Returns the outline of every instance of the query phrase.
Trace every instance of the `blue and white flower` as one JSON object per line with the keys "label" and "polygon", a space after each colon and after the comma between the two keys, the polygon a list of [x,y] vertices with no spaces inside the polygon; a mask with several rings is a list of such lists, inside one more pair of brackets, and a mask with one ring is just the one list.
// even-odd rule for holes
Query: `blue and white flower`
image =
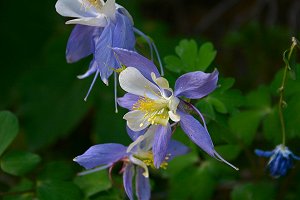
{"label": "blue and white flower", "polygon": [[[119,105],[130,110],[124,117],[127,122],[127,126],[133,131],[141,131],[150,127],[154,127],[153,138],[153,144],[154,164],[158,168],[166,155],[166,150],[172,134],[171,126],[169,122],[170,120],[175,123],[179,123],[182,129],[192,141],[196,144],[211,156],[216,158],[226,163],[236,169],[238,169],[226,161],[215,151],[213,143],[206,127],[204,119],[201,113],[191,104],[183,100],[182,97],[193,99],[199,99],[211,93],[217,86],[218,74],[217,70],[211,73],[198,72],[191,72],[183,75],[176,80],[174,92],[170,87],[167,80],[161,76],[157,70],[152,70],[154,65],[153,62],[138,54],[124,49],[114,48],[116,55],[122,64],[128,67],[119,74],[119,81],[121,88],[128,92],[124,97],[118,99]],[[189,114],[190,109],[198,113],[203,122],[203,125],[190,114]],[[144,70],[139,70],[140,67]]]}
{"label": "blue and white flower", "polygon": [[[83,154],[74,158],[75,163],[76,162],[88,170],[82,173],[82,175],[104,169],[113,167],[115,163],[119,162],[123,162],[123,166],[121,170],[123,174],[123,183],[125,191],[130,200],[134,200],[133,193],[133,179],[135,175],[136,195],[138,199],[143,200],[150,200],[151,192],[149,180],[149,172],[148,167],[154,167],[153,160],[153,155],[151,151],[151,141],[147,139],[141,141],[142,137],[139,137],[131,144],[127,147],[120,144],[116,144],[112,143],[95,145],[91,147]],[[163,161],[160,166],[162,168],[166,168],[168,164],[167,162],[177,156],[185,154],[190,150],[188,148],[179,142],[172,140],[167,150],[168,154]]]}
{"label": "blue and white flower", "polygon": [[283,145],[278,145],[274,150],[270,151],[255,150],[256,155],[263,157],[270,158],[267,167],[269,171],[271,176],[275,178],[286,175],[289,170],[293,167],[293,160],[300,160],[300,157],[297,156],[292,153],[289,149],[289,148]]}
{"label": "blue and white flower", "polygon": [[62,15],[62,16],[75,18],[66,22],[66,24],[76,24],[69,38],[67,46],[66,55],[67,60],[70,64],[92,54],[93,54],[93,59],[90,64],[89,69],[82,75],[77,77],[81,79],[85,78],[95,73],[94,79],[88,92],[87,97],[99,75],[105,84],[108,84],[108,79],[113,72],[113,70],[121,67],[117,61],[111,48],[114,47],[118,47],[133,50],[135,45],[135,39],[132,18],[125,8],[115,3],[115,0],[108,0],[105,2],[102,0],[58,0],[55,6],[58,13]]}

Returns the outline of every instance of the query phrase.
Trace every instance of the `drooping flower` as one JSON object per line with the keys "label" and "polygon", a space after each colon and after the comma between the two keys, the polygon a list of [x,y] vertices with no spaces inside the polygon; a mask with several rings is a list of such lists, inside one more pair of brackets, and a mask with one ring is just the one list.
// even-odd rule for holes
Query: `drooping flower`
{"label": "drooping flower", "polygon": [[256,155],[263,157],[270,158],[268,163],[267,168],[269,171],[271,176],[275,178],[286,175],[289,169],[290,170],[293,166],[293,160],[300,160],[300,157],[297,156],[292,153],[289,149],[289,148],[281,144],[281,145],[276,146],[275,150],[269,151],[255,150]]}
{"label": "drooping flower", "polygon": [[[154,164],[158,168],[166,155],[166,150],[172,134],[171,126],[168,120],[172,120],[175,123],[179,123],[182,129],[192,141],[196,144],[211,156],[216,158],[226,163],[236,169],[238,169],[226,161],[215,151],[213,143],[206,127],[204,119],[199,110],[191,104],[183,100],[182,97],[193,99],[199,99],[211,93],[217,87],[218,73],[217,69],[211,73],[206,73],[198,71],[185,74],[178,78],[176,82],[174,92],[169,86],[168,81],[157,72],[151,71],[139,71],[138,66],[144,66],[143,69],[151,69],[153,64],[151,61],[140,55],[136,54],[132,57],[132,52],[124,49],[114,48],[116,55],[122,64],[128,67],[119,74],[119,81],[121,88],[127,92],[123,97],[118,99],[119,105],[130,110],[124,117],[127,122],[127,126],[133,131],[140,131],[150,127],[154,126],[155,130],[153,138],[153,144]],[[189,113],[189,108],[198,113],[203,123],[203,125]]]}
{"label": "drooping flower", "polygon": [[81,79],[85,78],[95,73],[94,79],[89,90],[88,95],[98,76],[100,76],[102,80],[105,84],[108,84],[108,79],[113,72],[113,70],[121,67],[114,56],[111,47],[119,47],[131,50],[133,50],[135,45],[135,39],[132,18],[125,8],[115,3],[115,0],[108,0],[105,2],[102,0],[58,0],[55,6],[58,13],[63,16],[75,18],[66,22],[66,24],[77,24],[74,28],[69,38],[67,46],[66,55],[67,60],[70,64],[92,54],[93,54],[93,59],[90,64],[89,69],[82,75],[77,77]]}
{"label": "drooping flower", "polygon": [[[148,166],[153,167],[153,155],[150,149],[152,147],[148,143],[152,141],[148,140],[145,140],[142,142],[136,141],[127,147],[120,144],[116,144],[112,143],[95,145],[91,147],[83,154],[74,158],[75,163],[76,162],[88,170],[82,173],[82,175],[104,169],[108,168],[112,168],[117,162],[123,162],[123,166],[121,170],[123,174],[123,183],[125,191],[130,200],[133,200],[133,186],[132,182],[135,175],[136,197],[141,200],[146,200],[150,199],[150,195],[149,173]],[[188,148],[179,142],[175,141],[171,141],[168,150],[168,155],[163,162],[160,167],[165,168],[170,160],[177,156],[182,155],[188,152]]]}

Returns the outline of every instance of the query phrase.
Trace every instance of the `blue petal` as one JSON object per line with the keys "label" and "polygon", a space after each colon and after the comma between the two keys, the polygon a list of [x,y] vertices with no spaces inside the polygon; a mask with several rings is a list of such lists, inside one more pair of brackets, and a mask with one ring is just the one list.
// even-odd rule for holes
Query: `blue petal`
{"label": "blue petal", "polygon": [[160,75],[156,67],[153,62],[146,58],[135,52],[120,48],[113,48],[113,50],[115,53],[118,60],[124,65],[128,67],[133,67],[139,70],[142,74],[145,77],[149,80],[152,80],[151,75],[152,71],[158,77],[160,77]]}
{"label": "blue petal", "polygon": [[86,78],[96,72],[98,68],[97,63],[94,59],[90,62],[89,68],[84,74],[77,76],[77,78],[82,79]]}
{"label": "blue petal", "polygon": [[151,194],[151,190],[149,180],[149,178],[144,177],[143,174],[144,170],[140,167],[137,166],[136,169],[136,194],[139,200],[150,200]]}
{"label": "blue petal", "polygon": [[75,163],[76,162],[87,169],[89,169],[102,165],[112,164],[116,162],[127,155],[126,153],[127,147],[124,146],[120,144],[108,143],[107,144],[103,144],[95,145],[91,147],[83,154],[74,158]]}
{"label": "blue petal", "polygon": [[95,59],[98,65],[98,70],[100,71],[100,75],[103,82],[107,84],[108,80],[112,73],[114,68],[118,68],[118,65],[111,48],[113,43],[113,33],[115,26],[113,23],[109,23],[104,29],[100,37],[96,40],[95,55]]}
{"label": "blue petal", "polygon": [[271,158],[269,163],[268,166],[270,173],[270,175],[276,178],[286,175],[287,172],[289,168],[288,167],[287,163],[287,159],[283,157],[280,153],[278,153]]}
{"label": "blue petal", "polygon": [[81,25],[76,25],[73,30],[68,40],[66,52],[66,58],[68,63],[72,63],[77,61],[93,53],[94,53],[94,42],[93,38],[98,35],[99,37],[103,28],[89,26]]}
{"label": "blue petal", "polygon": [[256,149],[255,152],[256,155],[262,157],[266,157],[266,158],[270,157],[275,153],[272,151],[264,151]]}
{"label": "blue petal", "polygon": [[132,130],[127,126],[126,127],[127,133],[132,140],[134,141],[140,136],[145,134],[143,133],[145,133],[147,129],[146,129],[139,131],[136,132]]}
{"label": "blue petal", "polygon": [[300,160],[300,157],[295,155],[294,153],[291,153],[292,158],[296,160]]}
{"label": "blue petal", "polygon": [[134,174],[134,164],[133,166],[130,162],[125,168],[125,170],[123,176],[123,183],[125,191],[129,199],[131,200],[135,199],[133,198],[132,185],[132,181]]}
{"label": "blue petal", "polygon": [[214,146],[213,144],[210,136],[206,129],[201,125],[199,121],[198,121],[192,116],[183,112],[178,110],[178,114],[180,115],[180,125],[182,129],[192,141],[196,144],[211,156],[215,158],[215,153]]}
{"label": "blue petal", "polygon": [[183,96],[187,98],[194,99],[198,99],[203,97],[207,95],[213,91],[217,86],[218,76],[218,72],[216,69],[214,72],[210,73],[205,73],[200,71],[187,73],[181,76],[176,80],[174,94],[176,96]]}
{"label": "blue petal", "polygon": [[171,140],[168,146],[167,152],[168,154],[167,156],[170,158],[167,160],[172,160],[174,157],[186,154],[191,150],[186,146],[180,142],[175,140]]}
{"label": "blue petal", "polygon": [[135,45],[135,38],[133,30],[133,26],[131,22],[128,17],[122,14],[118,13],[116,13],[116,25],[114,30],[113,39],[113,47],[118,47],[130,50],[133,50]]}
{"label": "blue petal", "polygon": [[118,100],[117,100],[119,105],[124,108],[129,109],[127,110],[132,110],[134,104],[139,100],[139,96],[133,94],[127,93],[122,97],[118,98]]}
{"label": "blue petal", "polygon": [[152,149],[154,156],[154,166],[157,168],[159,168],[162,162],[165,160],[167,153],[169,142],[171,138],[172,132],[171,128],[169,122],[166,127],[161,125],[157,126],[156,132],[153,141],[153,149]]}

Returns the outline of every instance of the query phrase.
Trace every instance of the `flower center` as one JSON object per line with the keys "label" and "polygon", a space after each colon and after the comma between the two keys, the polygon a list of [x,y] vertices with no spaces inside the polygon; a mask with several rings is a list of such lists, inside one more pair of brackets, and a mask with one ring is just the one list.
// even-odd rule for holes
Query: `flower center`
{"label": "flower center", "polygon": [[[144,162],[147,166],[154,168],[155,168],[154,163],[154,159],[153,154],[151,151],[147,152],[146,152],[141,155],[136,155],[134,156]],[[165,160],[161,163],[160,168],[165,169],[167,169],[168,164],[167,161],[169,159],[170,155],[169,153],[165,158]]]}
{"label": "flower center", "polygon": [[[144,116],[145,120],[146,120],[152,124],[156,125],[160,124],[166,126],[168,122],[169,118],[168,110],[169,112],[168,105],[168,101],[163,99],[155,100],[145,97],[140,97],[140,98],[133,106],[133,110],[137,110],[141,111],[145,113]],[[139,125],[142,127],[143,126],[143,122]]]}
{"label": "flower center", "polygon": [[96,8],[97,9],[101,9],[103,6],[103,2],[100,0],[83,0],[83,5],[85,8],[86,9],[92,7],[92,6]]}

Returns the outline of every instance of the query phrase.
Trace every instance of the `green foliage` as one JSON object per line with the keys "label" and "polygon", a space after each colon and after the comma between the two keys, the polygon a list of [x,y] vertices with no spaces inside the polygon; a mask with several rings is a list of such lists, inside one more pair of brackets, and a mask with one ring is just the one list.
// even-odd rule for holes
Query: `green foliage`
{"label": "green foliage", "polygon": [[280,132],[281,130],[278,112],[278,107],[276,107],[270,111],[266,116],[263,122],[263,131],[265,139],[272,142],[274,145],[279,144],[282,138]]}
{"label": "green foliage", "polygon": [[1,155],[4,151],[11,143],[17,135],[19,130],[18,121],[16,117],[10,112],[6,111],[1,111],[0,114],[0,155],[1,157]]}
{"label": "green foliage", "polygon": [[[14,187],[9,191],[12,193],[16,193],[16,195],[12,195],[10,196],[4,197],[4,200],[32,200],[34,197],[34,192],[33,187],[34,189],[34,184],[31,180],[24,178]],[[22,194],[23,191],[27,191],[26,192]],[[19,191],[21,194],[17,195]]]}
{"label": "green foliage", "polygon": [[236,186],[232,192],[231,195],[231,199],[234,200],[242,200],[240,199],[247,200],[271,200],[275,198],[275,189],[274,184],[261,182],[262,183],[248,183]]}
{"label": "green foliage", "polygon": [[215,121],[219,121],[215,119],[217,118],[217,114],[224,114],[233,113],[242,105],[243,105],[245,100],[240,91],[236,90],[237,89],[232,89],[232,87],[234,83],[234,79],[230,78],[220,78],[218,85],[219,87],[212,93],[206,97],[202,99],[196,103],[196,107],[206,116],[208,120],[211,119]]}
{"label": "green foliage", "polygon": [[111,188],[111,183],[109,179],[107,171],[99,171],[97,172],[81,176],[77,176],[74,181],[77,186],[83,191],[86,198],[87,198],[100,192],[108,189]]}
{"label": "green foliage", "polygon": [[72,180],[76,173],[77,169],[74,169],[74,163],[70,161],[48,161],[50,162],[46,163],[42,170],[39,173],[38,179],[41,180],[45,181],[48,180],[61,180],[63,181]]}
{"label": "green foliage", "polygon": [[236,159],[241,152],[241,150],[240,146],[236,145],[220,145],[215,147],[216,151],[220,153],[226,160],[231,161]]}
{"label": "green foliage", "polygon": [[41,160],[40,156],[37,155],[32,153],[21,151],[14,151],[8,153],[4,155],[1,161],[1,169],[6,172],[13,175],[20,176],[25,174],[29,172],[34,169]]}
{"label": "green foliage", "polygon": [[241,140],[244,144],[249,145],[251,144],[254,138],[260,122],[262,115],[260,111],[254,111],[250,110],[252,111],[246,111],[234,114],[233,116],[229,118],[229,125],[231,129],[232,132],[237,136],[239,140]]}
{"label": "green foliage", "polygon": [[214,191],[214,187],[216,186],[216,182],[215,180],[209,172],[209,162],[207,166],[206,163],[202,163],[202,166],[197,168],[197,167],[188,166],[182,170],[174,176],[170,178],[170,195],[169,199],[200,199],[207,200],[211,199],[212,196]]}
{"label": "green foliage", "polygon": [[[65,62],[64,53],[56,50],[65,43],[65,39],[63,35],[50,42],[45,50],[45,54],[53,56],[51,60],[46,60],[42,67],[36,67],[28,74],[23,78],[22,83],[19,87],[22,92],[22,98],[26,99],[23,105],[24,124],[26,137],[27,141],[32,149],[37,149],[51,144],[59,139],[68,135],[83,118],[90,107],[90,101],[86,104],[83,99],[88,88],[88,82],[84,83],[76,78],[77,75],[85,70],[84,66],[88,65],[88,63],[74,66],[68,66]],[[75,71],[76,67],[82,67],[81,72]],[[29,91],[35,91],[34,93]]]}
{"label": "green foliage", "polygon": [[197,44],[195,40],[181,40],[179,44],[175,49],[177,56],[170,55],[170,56],[165,57],[166,68],[173,72],[179,73],[182,72],[188,72],[200,70],[201,71],[205,71],[211,64],[215,58],[216,54],[216,51],[213,46],[212,43],[208,42],[205,43],[200,46],[199,51]]}
{"label": "green foliage", "polygon": [[37,185],[37,196],[39,199],[46,200],[58,200],[56,199],[65,200],[82,200],[82,194],[80,190],[74,183],[62,181],[47,181],[43,182],[39,182]]}

